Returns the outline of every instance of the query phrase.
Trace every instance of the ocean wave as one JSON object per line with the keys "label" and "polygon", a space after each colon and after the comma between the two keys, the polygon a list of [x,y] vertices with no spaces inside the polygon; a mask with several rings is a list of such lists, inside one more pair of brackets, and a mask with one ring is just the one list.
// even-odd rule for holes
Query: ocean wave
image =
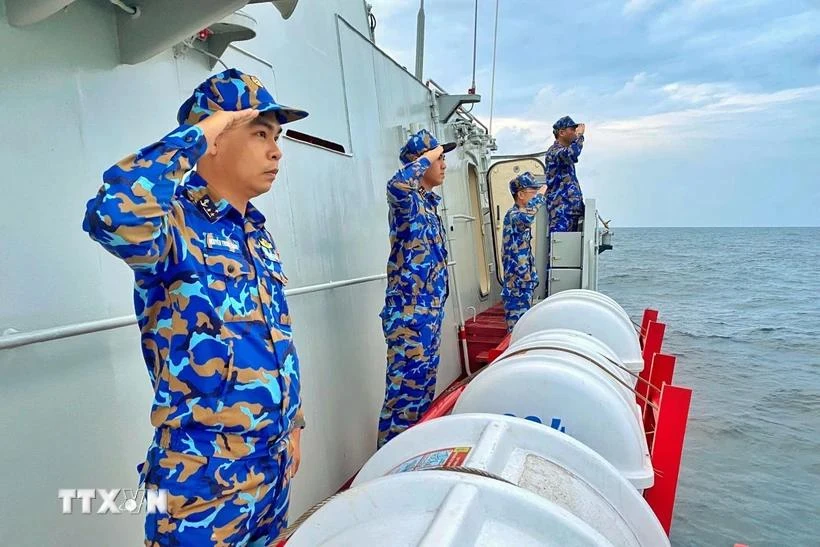
{"label": "ocean wave", "polygon": [[646,279],[649,277],[645,275],[635,274],[630,273],[628,274],[616,274],[602,275],[599,282],[614,280],[627,279],[632,279],[632,280],[641,278]]}
{"label": "ocean wave", "polygon": [[764,436],[767,428],[763,426],[760,422],[751,422],[744,419],[723,418],[715,416],[709,419],[697,419],[697,429],[709,436],[716,436],[725,439],[748,439]]}
{"label": "ocean wave", "polygon": [[754,407],[759,410],[770,411],[773,409],[780,409],[796,411],[800,413],[804,413],[813,414],[820,413],[820,390],[815,389],[795,388],[790,388],[786,389],[779,389],[763,397]]}
{"label": "ocean wave", "polygon": [[721,339],[730,340],[734,337],[731,335],[727,335],[712,333],[701,333],[686,331],[679,330],[675,330],[671,332],[673,333],[687,338],[698,339]]}
{"label": "ocean wave", "polygon": [[816,507],[820,507],[818,489],[805,486],[820,477],[820,421],[820,278],[816,274],[818,229],[739,229],[639,229],[616,231],[615,250],[602,255],[599,272],[602,286],[639,321],[644,306],[657,308],[666,327],[664,351],[679,356],[676,378],[694,389],[684,456],[672,543],[681,547],[723,545],[730,539],[744,538],[749,545],[817,545]]}
{"label": "ocean wave", "polygon": [[[737,342],[747,342],[770,341],[786,343],[792,343],[807,339],[820,338],[820,331],[803,329],[785,325],[778,326],[747,327],[727,332],[720,332],[690,329],[670,329],[670,334],[692,339],[710,339],[729,340]],[[731,324],[721,321],[707,321],[702,323],[702,326],[713,328],[726,327]]]}

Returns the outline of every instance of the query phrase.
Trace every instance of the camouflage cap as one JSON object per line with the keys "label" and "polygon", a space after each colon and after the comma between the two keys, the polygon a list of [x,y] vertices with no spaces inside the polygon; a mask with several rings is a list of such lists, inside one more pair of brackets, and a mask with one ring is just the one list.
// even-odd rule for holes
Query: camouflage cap
{"label": "camouflage cap", "polygon": [[262,112],[275,112],[279,123],[283,124],[295,121],[309,116],[307,112],[278,104],[256,76],[245,74],[238,69],[232,68],[210,77],[196,88],[191,96],[179,108],[177,119],[180,124],[194,125],[217,111],[236,111],[253,108]]}
{"label": "camouflage cap", "polygon": [[553,130],[557,131],[561,129],[575,127],[580,124],[575,122],[570,116],[564,116],[555,122],[553,126]]}
{"label": "camouflage cap", "polygon": [[[434,149],[441,144],[436,139],[428,130],[424,129],[412,136],[402,148],[399,154],[399,158],[403,165],[414,162],[426,152]],[[445,153],[451,151],[456,147],[456,143],[452,142],[442,144]]]}
{"label": "camouflage cap", "polygon": [[513,196],[520,190],[528,188],[539,188],[544,185],[544,183],[538,182],[530,172],[525,172],[512,179],[509,184],[510,191]]}

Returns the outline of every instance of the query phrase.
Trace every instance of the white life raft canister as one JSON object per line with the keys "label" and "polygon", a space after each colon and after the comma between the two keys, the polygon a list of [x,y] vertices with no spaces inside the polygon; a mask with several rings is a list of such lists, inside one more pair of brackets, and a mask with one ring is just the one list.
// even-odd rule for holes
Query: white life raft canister
{"label": "white life raft canister", "polygon": [[354,488],[382,477],[412,471],[441,467],[462,467],[491,473],[540,496],[561,507],[597,531],[613,545],[621,547],[662,546],[669,544],[663,529],[646,501],[614,467],[595,451],[565,434],[523,419],[491,414],[458,414],[444,417],[412,427],[394,438],[372,456],[357,475],[353,483]]}
{"label": "white life raft canister", "polygon": [[527,311],[518,321],[511,334],[511,344],[538,331],[556,328],[576,330],[590,335],[601,341],[613,351],[626,368],[638,375],[643,369],[644,364],[639,337],[629,316],[613,299],[595,291],[578,289],[559,292],[538,303]]}
{"label": "white life raft canister", "polygon": [[640,492],[654,484],[654,473],[639,412],[632,393],[602,368],[593,364],[585,356],[558,350],[535,350],[531,352],[510,356],[496,361],[472,379],[457,400],[452,414],[489,413],[513,416],[533,421],[571,436],[595,451],[608,461]]}

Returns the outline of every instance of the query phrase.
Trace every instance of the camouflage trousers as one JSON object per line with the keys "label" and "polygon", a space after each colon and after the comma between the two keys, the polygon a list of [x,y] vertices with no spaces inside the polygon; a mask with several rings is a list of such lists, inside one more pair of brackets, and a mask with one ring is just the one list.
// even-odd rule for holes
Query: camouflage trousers
{"label": "camouflage trousers", "polygon": [[226,546],[259,547],[271,545],[286,524],[289,501],[289,451],[237,459],[199,456],[170,450],[162,447],[155,440],[149,448],[146,461],[138,467],[141,483],[147,489],[164,489],[167,493],[166,510],[146,514],[144,543],[146,547],[209,547]]}
{"label": "camouflage trousers", "polygon": [[505,314],[505,318],[508,332],[512,332],[515,325],[518,321],[531,307],[534,289],[520,289],[513,291],[508,290],[505,288],[501,293]]}
{"label": "camouflage trousers", "polygon": [[549,217],[550,232],[574,232],[579,230],[579,222],[583,216],[583,212],[577,212],[577,208],[572,208],[568,205],[563,203],[554,208],[551,208]]}
{"label": "camouflage trousers", "polygon": [[435,394],[436,374],[439,362],[440,333],[444,314],[442,308],[426,308],[411,306],[398,307],[386,307],[382,312],[383,330],[387,344],[387,364],[385,397],[380,415],[377,448],[381,447],[392,438],[416,423],[428,408]]}

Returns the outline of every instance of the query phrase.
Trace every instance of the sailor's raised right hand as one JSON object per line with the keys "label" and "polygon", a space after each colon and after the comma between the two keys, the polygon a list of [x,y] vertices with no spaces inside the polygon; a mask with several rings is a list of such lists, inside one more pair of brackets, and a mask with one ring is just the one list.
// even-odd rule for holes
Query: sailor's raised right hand
{"label": "sailor's raised right hand", "polygon": [[251,108],[239,111],[217,111],[212,114],[203,120],[196,124],[204,132],[208,145],[208,153],[214,153],[215,149],[213,145],[218,137],[225,132],[233,128],[238,127],[254,119],[259,115],[259,111]]}
{"label": "sailor's raised right hand", "polygon": [[422,157],[425,157],[432,163],[440,158],[444,152],[443,145],[436,146],[437,147],[422,154]]}
{"label": "sailor's raised right hand", "polygon": [[576,135],[580,136],[584,134],[585,130],[585,124],[581,123],[576,127]]}

